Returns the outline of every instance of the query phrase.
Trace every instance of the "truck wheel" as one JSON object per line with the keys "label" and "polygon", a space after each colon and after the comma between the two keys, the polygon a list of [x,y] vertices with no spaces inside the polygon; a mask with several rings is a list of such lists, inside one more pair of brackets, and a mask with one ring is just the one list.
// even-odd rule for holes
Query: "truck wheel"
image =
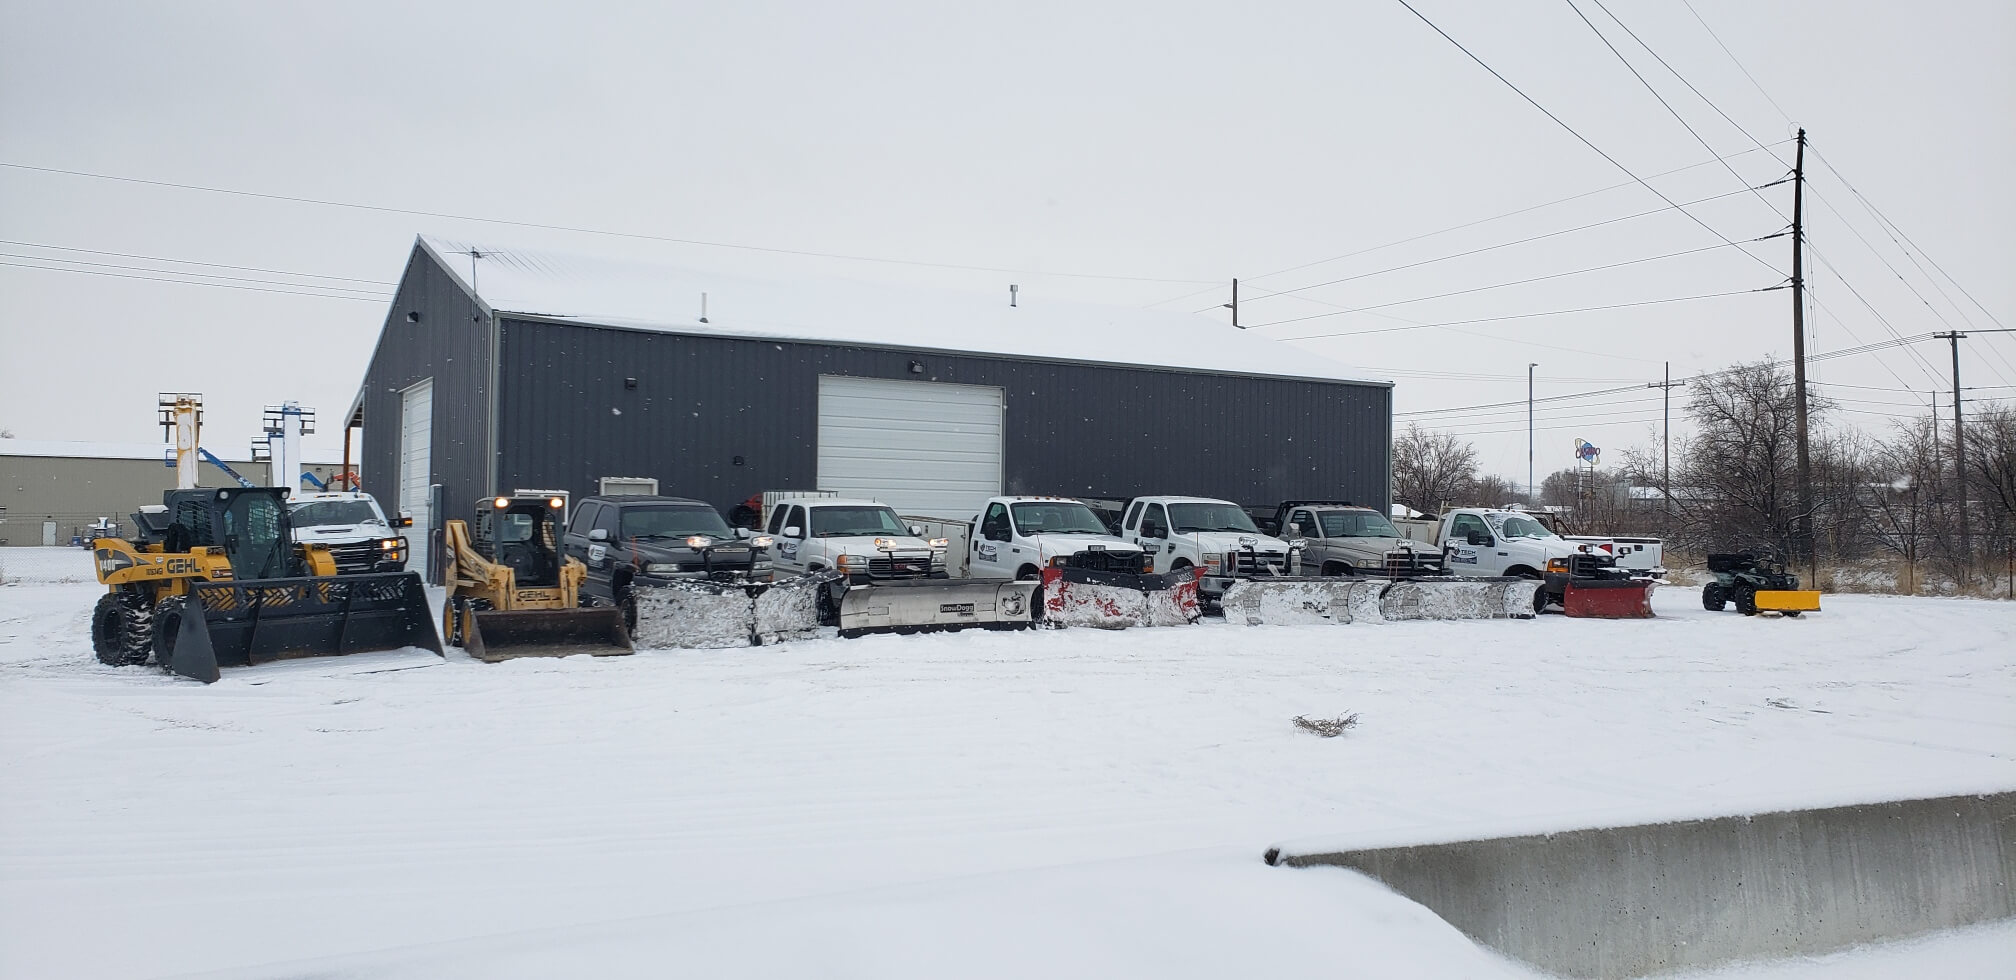
{"label": "truck wheel", "polygon": [[1340,562],[1326,562],[1321,568],[1321,576],[1334,576],[1349,577],[1354,573],[1348,564]]}
{"label": "truck wheel", "polygon": [[1708,611],[1719,612],[1725,609],[1728,601],[1723,586],[1718,582],[1711,582],[1703,587],[1701,597],[1703,608]]}
{"label": "truck wheel", "polygon": [[182,622],[187,612],[185,596],[171,596],[161,600],[154,608],[151,622],[152,630],[152,649],[155,663],[165,668],[171,665],[174,650]]}
{"label": "truck wheel", "polygon": [[1033,565],[1025,565],[1017,571],[1015,578],[1018,581],[1040,581],[1041,577],[1040,569]]}

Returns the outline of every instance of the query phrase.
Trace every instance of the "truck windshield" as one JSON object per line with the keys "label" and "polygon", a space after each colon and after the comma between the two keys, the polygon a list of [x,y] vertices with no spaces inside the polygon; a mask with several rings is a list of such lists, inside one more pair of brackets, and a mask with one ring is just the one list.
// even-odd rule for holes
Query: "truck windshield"
{"label": "truck windshield", "polygon": [[718,513],[709,506],[659,506],[621,509],[621,538],[682,538],[694,535],[706,535],[727,538],[733,534]]}
{"label": "truck windshield", "polygon": [[1236,505],[1225,503],[1171,503],[1168,507],[1173,533],[1224,532],[1259,533],[1257,527],[1247,513]]}
{"label": "truck windshield", "polygon": [[1554,533],[1536,521],[1522,516],[1506,516],[1499,524],[1498,531],[1505,538],[1526,538],[1545,539],[1557,537]]}
{"label": "truck windshield", "polygon": [[1370,511],[1324,511],[1317,514],[1325,537],[1397,538],[1401,536],[1386,517]]}
{"label": "truck windshield", "polygon": [[1089,534],[1102,535],[1108,533],[1105,526],[1088,506],[1073,502],[1023,502],[1010,505],[1016,528],[1024,535],[1047,534]]}
{"label": "truck windshield", "polygon": [[896,513],[887,506],[816,506],[811,508],[809,533],[814,537],[840,537],[890,535],[906,535],[908,531]]}
{"label": "truck windshield", "polygon": [[385,524],[384,519],[372,502],[364,500],[335,500],[305,503],[290,510],[290,522],[295,527],[343,526],[370,523]]}

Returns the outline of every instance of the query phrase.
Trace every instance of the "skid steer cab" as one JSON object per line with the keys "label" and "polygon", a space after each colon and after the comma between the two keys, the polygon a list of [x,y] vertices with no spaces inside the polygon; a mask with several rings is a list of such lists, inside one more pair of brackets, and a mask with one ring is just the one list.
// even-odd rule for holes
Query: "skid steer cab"
{"label": "skid steer cab", "polygon": [[631,654],[633,647],[620,610],[613,605],[596,606],[581,591],[586,572],[582,562],[563,555],[560,545],[565,496],[518,494],[478,499],[472,521],[448,520],[443,533],[447,598],[443,608],[442,631],[447,644],[463,647],[473,658],[491,663],[523,657],[566,656],[585,653],[602,656]]}
{"label": "skid steer cab", "polygon": [[132,516],[138,530],[133,540],[105,536],[92,541],[98,580],[108,588],[92,613],[92,641],[99,661],[116,666],[153,663],[206,683],[219,679],[221,666],[250,666],[276,660],[408,648],[441,652],[418,576],[409,572],[337,576],[336,563],[325,546],[294,543],[285,488],[182,488],[165,492],[161,507],[144,506]]}

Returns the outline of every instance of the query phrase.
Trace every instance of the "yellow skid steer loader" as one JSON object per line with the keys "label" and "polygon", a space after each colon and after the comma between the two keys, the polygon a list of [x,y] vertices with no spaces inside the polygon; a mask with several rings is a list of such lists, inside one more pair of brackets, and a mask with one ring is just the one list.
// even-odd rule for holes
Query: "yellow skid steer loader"
{"label": "yellow skid steer loader", "polygon": [[599,656],[629,655],[634,648],[618,606],[588,607],[581,592],[586,566],[558,550],[562,497],[515,495],[478,500],[473,531],[469,522],[449,520],[444,528],[445,572],[448,595],[443,610],[443,634],[448,644],[463,647],[473,658],[491,663],[517,658],[591,654]]}
{"label": "yellow skid steer loader", "polygon": [[[324,544],[294,544],[283,487],[175,489],[164,493],[164,505],[135,513],[136,538],[95,538],[93,544],[97,578],[108,589],[92,613],[92,640],[99,661],[116,666],[156,663],[176,673],[209,683],[220,679],[220,667],[253,665],[283,659],[414,648],[441,653],[418,574],[399,572],[337,576],[335,562]],[[403,551],[404,539],[390,537],[380,543],[390,554]]]}

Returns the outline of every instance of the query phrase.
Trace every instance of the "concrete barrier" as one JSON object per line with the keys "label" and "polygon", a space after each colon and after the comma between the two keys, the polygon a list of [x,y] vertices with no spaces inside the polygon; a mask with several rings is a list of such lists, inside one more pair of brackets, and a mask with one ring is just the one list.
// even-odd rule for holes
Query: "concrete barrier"
{"label": "concrete barrier", "polygon": [[1621,978],[1742,960],[1814,953],[2016,916],[2016,792],[1915,800],[1492,839],[1356,850],[1299,850],[1292,844],[1268,850],[1266,862],[1297,867],[1329,865],[1360,870],[1436,912],[1471,938],[1502,953],[1568,977]]}

